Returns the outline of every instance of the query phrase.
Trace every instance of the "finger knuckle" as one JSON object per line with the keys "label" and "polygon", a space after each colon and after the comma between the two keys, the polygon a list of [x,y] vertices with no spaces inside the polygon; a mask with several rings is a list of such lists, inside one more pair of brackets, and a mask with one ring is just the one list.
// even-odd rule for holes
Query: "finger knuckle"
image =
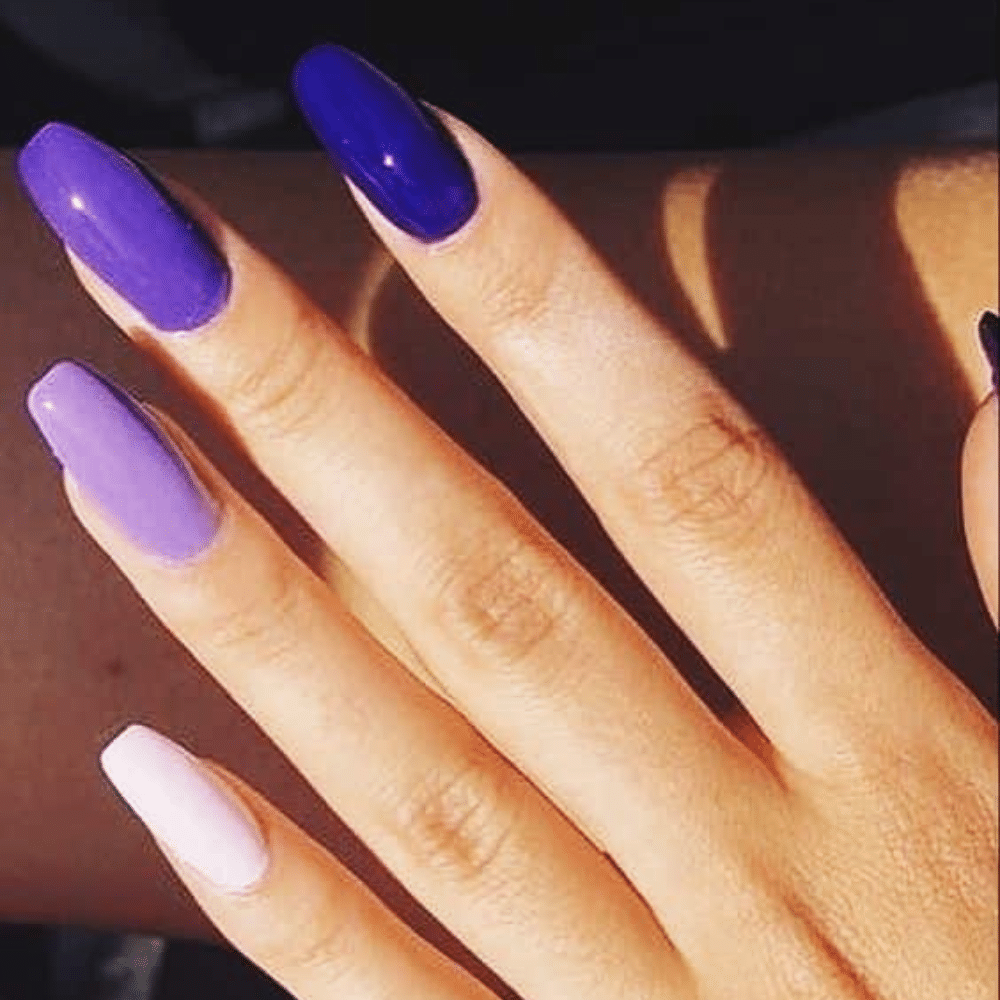
{"label": "finger knuckle", "polygon": [[653,447],[637,449],[638,457],[630,463],[623,484],[626,504],[639,523],[658,531],[667,530],[701,543],[714,538],[734,541],[752,534],[766,518],[780,477],[781,461],[765,434],[746,420],[713,407],[678,436],[665,442],[659,440]]}
{"label": "finger knuckle", "polygon": [[367,951],[357,921],[329,905],[319,915],[311,914],[308,918],[290,919],[286,913],[281,921],[272,926],[266,940],[257,942],[253,957],[261,967],[298,979],[313,981],[320,979],[328,986],[335,983],[344,987],[363,970]]}
{"label": "finger knuckle", "polygon": [[269,669],[287,658],[297,648],[304,630],[302,622],[305,596],[298,575],[279,561],[253,577],[236,597],[230,591],[225,598],[208,599],[208,608],[198,625],[198,631],[214,657],[230,660],[237,658],[256,665],[267,665]]}
{"label": "finger knuckle", "polygon": [[560,658],[538,655],[541,649],[551,647],[572,631],[574,596],[568,573],[553,550],[541,540],[520,536],[504,547],[463,557],[447,572],[438,588],[439,621],[468,649],[475,651],[496,667],[508,671],[522,669],[530,659],[532,676],[537,680],[548,662]]}
{"label": "finger knuckle", "polygon": [[256,356],[248,366],[232,377],[224,392],[227,403],[239,426],[251,428],[270,437],[283,439],[302,438],[315,428],[330,396],[329,366],[324,365],[324,334],[306,312],[301,309],[287,326],[285,335],[274,338],[269,349]]}
{"label": "finger knuckle", "polygon": [[513,335],[536,330],[543,326],[552,308],[557,285],[559,255],[554,253],[540,255],[535,252],[527,253],[524,247],[512,249],[509,254],[494,261],[492,267],[484,271],[476,298],[479,314],[492,336]]}
{"label": "finger knuckle", "polygon": [[409,855],[437,874],[467,887],[486,884],[500,867],[504,849],[518,823],[518,795],[514,778],[494,760],[470,759],[451,769],[430,775],[409,792],[394,813],[394,823]]}

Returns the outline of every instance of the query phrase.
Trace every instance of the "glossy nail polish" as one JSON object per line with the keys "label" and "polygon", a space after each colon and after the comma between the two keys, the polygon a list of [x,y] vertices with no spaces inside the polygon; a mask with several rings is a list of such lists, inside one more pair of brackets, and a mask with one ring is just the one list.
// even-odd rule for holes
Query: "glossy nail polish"
{"label": "glossy nail polish", "polygon": [[454,233],[468,221],[479,203],[471,169],[444,126],[386,76],[351,51],[327,44],[312,50],[302,57],[294,71],[295,94],[306,118],[336,165],[392,223],[423,242],[436,242]]}
{"label": "glossy nail polish", "polygon": [[87,366],[75,361],[61,361],[54,365],[28,392],[28,410],[56,457],[84,494],[118,530],[145,552],[172,562],[186,561],[204,550],[215,536],[219,522],[218,506],[195,476],[188,462],[150,417],[126,392]]}
{"label": "glossy nail polish", "polygon": [[998,339],[1000,339],[1000,317],[988,311],[981,316],[978,327],[980,340],[982,347],[991,367],[993,391],[998,391]]}
{"label": "glossy nail polish", "polygon": [[101,766],[109,780],[146,827],[170,852],[223,892],[245,892],[257,884],[269,868],[269,851],[261,831],[247,809],[196,758],[174,742],[149,727],[133,724],[109,744],[101,754]]}
{"label": "glossy nail polish", "polygon": [[219,313],[229,297],[230,269],[204,231],[166,191],[130,159],[79,130],[55,122],[44,127],[22,150],[18,163],[23,184],[44,219],[69,249],[162,332],[177,332],[195,330]]}

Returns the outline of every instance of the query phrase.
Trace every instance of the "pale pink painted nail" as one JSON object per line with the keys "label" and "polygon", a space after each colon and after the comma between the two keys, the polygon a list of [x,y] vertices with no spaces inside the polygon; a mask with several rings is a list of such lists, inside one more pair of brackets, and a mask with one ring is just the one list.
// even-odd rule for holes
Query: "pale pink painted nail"
{"label": "pale pink painted nail", "polygon": [[175,855],[223,892],[247,892],[263,878],[271,857],[259,827],[246,808],[187,751],[158,732],[143,725],[131,725],[112,741],[101,754],[101,766],[110,781],[151,833]]}

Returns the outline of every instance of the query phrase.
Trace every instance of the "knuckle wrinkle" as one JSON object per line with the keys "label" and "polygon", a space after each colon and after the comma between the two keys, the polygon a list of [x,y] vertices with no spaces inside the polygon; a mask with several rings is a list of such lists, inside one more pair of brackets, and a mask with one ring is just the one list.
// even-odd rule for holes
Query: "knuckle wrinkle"
{"label": "knuckle wrinkle", "polygon": [[398,824],[408,848],[419,862],[464,884],[481,884],[487,880],[515,826],[517,814],[510,781],[500,773],[498,765],[482,761],[468,764],[456,773],[432,776],[410,794],[398,816]]}
{"label": "knuckle wrinkle", "polygon": [[641,520],[658,528],[678,529],[702,539],[706,535],[730,536],[743,534],[757,524],[766,509],[762,502],[768,485],[772,483],[780,466],[780,461],[762,430],[716,412],[700,420],[677,438],[659,446],[637,463],[626,489],[629,505]]}
{"label": "knuckle wrinkle", "polygon": [[485,556],[485,567],[465,568],[457,573],[445,588],[444,599],[445,619],[463,640],[506,665],[523,664],[528,657],[547,642],[564,625],[569,613],[571,597],[562,576],[566,571],[554,556],[544,551],[538,543],[521,541],[501,556]]}

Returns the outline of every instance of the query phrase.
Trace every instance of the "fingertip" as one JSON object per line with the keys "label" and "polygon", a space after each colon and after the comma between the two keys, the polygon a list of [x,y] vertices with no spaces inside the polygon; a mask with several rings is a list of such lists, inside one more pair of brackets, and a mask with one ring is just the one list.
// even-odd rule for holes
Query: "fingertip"
{"label": "fingertip", "polygon": [[357,54],[338,46],[322,45],[307,52],[298,62],[292,75],[296,99],[307,121],[340,173],[359,189],[383,217],[412,237],[426,244],[437,244],[462,228],[477,211],[479,197],[472,169],[440,120],[377,68]]}
{"label": "fingertip", "polygon": [[998,410],[997,395],[993,392],[977,411],[966,436],[962,461],[962,502],[964,525],[970,554],[984,600],[995,625],[998,618],[998,594],[1000,587],[998,580]]}

